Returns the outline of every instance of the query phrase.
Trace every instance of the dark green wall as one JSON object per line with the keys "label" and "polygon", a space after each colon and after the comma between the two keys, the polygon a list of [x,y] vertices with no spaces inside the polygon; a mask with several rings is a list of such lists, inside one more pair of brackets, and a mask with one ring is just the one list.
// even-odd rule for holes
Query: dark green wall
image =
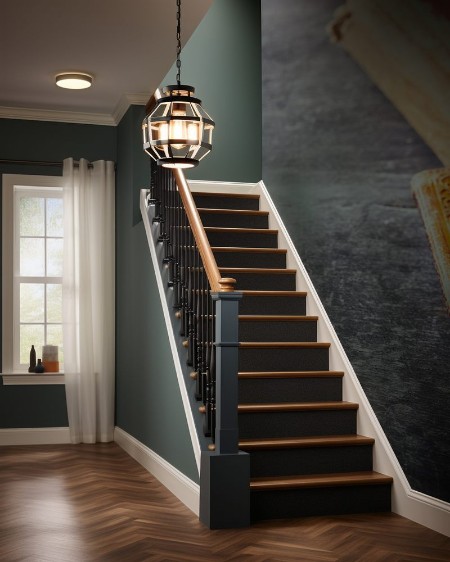
{"label": "dark green wall", "polygon": [[[419,171],[442,166],[437,158],[401,115],[348,55],[328,38],[326,28],[343,0],[262,0],[263,64],[264,179],[335,328],[355,371],[413,489],[449,501],[450,421],[448,410],[450,390],[450,321],[421,216],[412,196],[410,182],[413,175]],[[282,87],[288,77],[289,91]]]}
{"label": "dark green wall", "polygon": [[[141,107],[131,107],[118,126],[117,222],[117,377],[116,400],[117,425],[153,450],[193,480],[198,481],[198,475],[168,339],[154,272],[139,209],[139,190],[148,185],[150,165],[141,145],[141,124],[144,114]],[[182,79],[194,86],[206,109],[216,122],[213,152],[191,173],[189,177],[208,180],[257,181],[261,178],[261,114],[260,1],[216,0],[184,49],[182,55]],[[174,83],[175,72],[173,68],[163,83]]]}
{"label": "dark green wall", "polygon": [[[181,82],[195,87],[197,96],[201,99],[204,107],[217,124],[213,134],[213,150],[198,167],[187,174],[190,179],[247,182],[258,182],[262,176],[261,95],[261,15],[260,0],[215,0],[201,23],[182,50],[181,57],[182,67]],[[162,82],[162,86],[176,83],[176,69],[174,65]]]}
{"label": "dark green wall", "polygon": [[[116,127],[21,120],[0,119],[0,159],[51,161],[60,162],[66,157],[85,158],[92,161],[100,159],[116,160]],[[29,386],[0,386],[0,428],[27,427],[57,427],[68,426],[64,387],[55,385],[33,387]],[[48,167],[0,164],[0,174],[7,173],[41,175],[60,175],[62,169],[57,167]]]}
{"label": "dark green wall", "polygon": [[140,126],[144,115],[143,107],[131,106],[118,127],[118,158],[116,208],[117,273],[116,282],[116,422],[118,426],[157,453],[189,477],[197,481],[198,476],[167,333],[158,290],[143,223],[136,221],[136,206],[140,189],[146,186],[149,175],[149,161],[141,146]]}

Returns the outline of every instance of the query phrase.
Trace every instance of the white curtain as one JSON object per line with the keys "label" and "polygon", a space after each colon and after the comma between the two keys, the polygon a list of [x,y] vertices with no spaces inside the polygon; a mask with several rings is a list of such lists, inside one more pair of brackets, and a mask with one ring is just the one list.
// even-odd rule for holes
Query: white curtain
{"label": "white curtain", "polygon": [[97,161],[90,168],[87,161],[82,159],[78,166],[74,166],[73,158],[64,160],[63,172],[64,188],[64,255],[63,278],[63,311],[64,365],[68,414],[72,443],[93,443],[97,441],[107,442],[113,440],[114,420],[115,352],[115,177],[113,162]]}

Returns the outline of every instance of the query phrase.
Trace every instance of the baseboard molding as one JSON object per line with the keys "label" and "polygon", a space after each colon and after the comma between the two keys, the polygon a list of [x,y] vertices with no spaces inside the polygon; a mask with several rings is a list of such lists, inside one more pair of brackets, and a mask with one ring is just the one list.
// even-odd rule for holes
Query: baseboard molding
{"label": "baseboard molding", "polygon": [[199,514],[199,505],[200,487],[177,469],[156,453],[119,427],[115,427],[114,436],[114,441],[134,459],[156,478],[170,491],[192,511],[198,516]]}
{"label": "baseboard molding", "polygon": [[71,443],[70,436],[69,427],[45,427],[43,428],[20,428],[0,429],[0,446],[25,445],[67,444]]}

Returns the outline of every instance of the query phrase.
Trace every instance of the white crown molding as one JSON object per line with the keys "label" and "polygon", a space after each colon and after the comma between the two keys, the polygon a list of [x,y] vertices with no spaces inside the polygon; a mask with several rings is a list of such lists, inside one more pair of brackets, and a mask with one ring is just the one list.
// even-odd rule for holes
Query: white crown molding
{"label": "white crown molding", "polygon": [[116,125],[112,116],[108,114],[98,113],[89,113],[62,111],[39,109],[35,109],[16,107],[0,107],[0,118],[28,120],[46,121],[85,124],[103,125],[112,126]]}
{"label": "white crown molding", "polygon": [[149,98],[149,94],[123,94],[112,114],[106,113],[100,113],[61,111],[42,109],[36,109],[21,107],[12,107],[0,106],[0,118],[57,122],[84,124],[111,126],[116,126],[120,121],[130,106],[131,105],[145,105]]}
{"label": "white crown molding", "polygon": [[147,94],[141,93],[143,94],[124,94],[119,101],[112,115],[112,117],[116,125],[119,124],[128,109],[132,105],[146,105],[150,97],[148,93]]}

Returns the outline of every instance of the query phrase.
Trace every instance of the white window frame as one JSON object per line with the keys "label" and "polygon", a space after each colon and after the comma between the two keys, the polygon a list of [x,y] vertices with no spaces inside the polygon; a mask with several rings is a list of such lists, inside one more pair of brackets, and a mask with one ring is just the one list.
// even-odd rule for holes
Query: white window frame
{"label": "white window frame", "polygon": [[[4,174],[2,180],[3,185],[2,204],[2,371],[4,384],[29,384],[26,380],[31,379],[34,384],[44,383],[48,385],[50,376],[53,384],[63,383],[63,377],[53,376],[49,374],[43,376],[29,375],[21,380],[16,376],[9,381],[5,381],[6,375],[26,375],[26,371],[14,361],[14,348],[19,332],[19,319],[17,313],[19,309],[18,284],[20,280],[18,276],[19,272],[14,270],[14,262],[19,263],[14,257],[14,250],[19,245],[14,243],[15,239],[18,235],[18,222],[15,216],[15,193],[21,191],[38,196],[48,196],[52,192],[62,197],[62,176],[23,175],[13,174]],[[26,280],[31,282],[34,278],[29,278]],[[56,278],[59,282],[62,278]]]}

